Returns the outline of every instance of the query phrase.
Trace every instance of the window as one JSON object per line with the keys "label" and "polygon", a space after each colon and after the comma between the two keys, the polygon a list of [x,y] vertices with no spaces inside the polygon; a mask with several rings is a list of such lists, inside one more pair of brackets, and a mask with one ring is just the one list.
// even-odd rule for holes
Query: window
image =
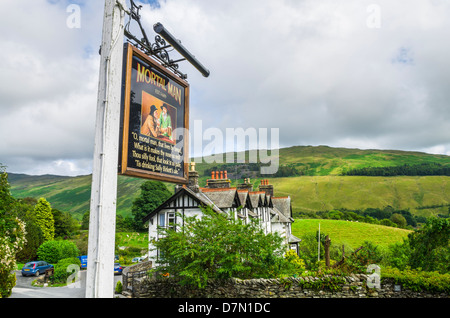
{"label": "window", "polygon": [[164,213],[161,213],[159,216],[159,226],[164,227],[170,228],[171,229],[175,229],[175,213],[173,212],[168,212]]}
{"label": "window", "polygon": [[175,213],[171,212],[169,213],[167,213],[167,223],[169,228],[171,229],[175,229]]}

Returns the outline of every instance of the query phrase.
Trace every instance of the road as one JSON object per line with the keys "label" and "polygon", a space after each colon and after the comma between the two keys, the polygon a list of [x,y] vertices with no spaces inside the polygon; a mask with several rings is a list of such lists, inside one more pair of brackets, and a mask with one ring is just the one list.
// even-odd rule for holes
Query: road
{"label": "road", "polygon": [[[85,298],[86,282],[86,271],[80,271],[80,282],[68,286],[60,287],[36,287],[31,285],[32,281],[37,278],[33,276],[27,277],[23,277],[20,271],[15,271],[17,280],[16,285],[12,290],[12,295],[8,298]],[[116,287],[117,281],[121,281],[122,275],[114,275],[114,285]]]}

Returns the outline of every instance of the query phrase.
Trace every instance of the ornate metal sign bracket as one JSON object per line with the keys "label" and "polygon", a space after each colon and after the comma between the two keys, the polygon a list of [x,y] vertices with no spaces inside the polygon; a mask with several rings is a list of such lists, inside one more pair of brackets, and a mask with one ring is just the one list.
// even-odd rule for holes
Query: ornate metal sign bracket
{"label": "ornate metal sign bracket", "polygon": [[[187,75],[178,70],[178,63],[182,61],[187,60],[202,73],[205,77],[209,76],[209,71],[205,68],[181,45],[181,41],[175,39],[160,23],[154,24],[154,30],[159,34],[154,37],[154,43],[150,42],[144,29],[140,21],[141,17],[139,12],[142,7],[141,5],[136,5],[134,1],[130,0],[131,6],[129,16],[129,20],[125,26],[124,33],[130,43],[137,47],[146,54],[155,58],[165,67],[169,69],[182,79],[186,79]],[[131,20],[135,20],[140,28],[143,37],[139,39],[130,32],[130,26]],[[173,61],[168,54],[175,49],[184,57]]]}

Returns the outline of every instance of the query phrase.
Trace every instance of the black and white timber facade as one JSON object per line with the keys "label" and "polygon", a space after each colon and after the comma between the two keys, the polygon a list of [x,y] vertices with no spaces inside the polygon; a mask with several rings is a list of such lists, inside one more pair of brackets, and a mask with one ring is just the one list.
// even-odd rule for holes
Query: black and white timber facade
{"label": "black and white timber facade", "polygon": [[287,248],[294,249],[298,254],[298,245],[300,239],[291,234],[291,225],[294,220],[292,216],[292,210],[290,197],[273,197],[273,185],[269,184],[268,180],[262,180],[258,190],[253,192],[253,186],[247,179],[236,187],[230,187],[231,182],[227,177],[227,171],[213,171],[211,179],[207,180],[207,186],[203,188],[198,186],[198,172],[194,170],[195,165],[191,165],[191,171],[189,171],[189,184],[185,186],[178,186],[173,196],[172,196],[144,218],[144,222],[148,223],[149,243],[149,260],[156,261],[158,254],[151,242],[159,239],[156,227],[174,227],[182,221],[176,214],[184,216],[202,216],[202,207],[209,206],[217,213],[226,213],[247,222],[252,218],[258,218],[261,226],[265,233],[276,232],[282,237]]}

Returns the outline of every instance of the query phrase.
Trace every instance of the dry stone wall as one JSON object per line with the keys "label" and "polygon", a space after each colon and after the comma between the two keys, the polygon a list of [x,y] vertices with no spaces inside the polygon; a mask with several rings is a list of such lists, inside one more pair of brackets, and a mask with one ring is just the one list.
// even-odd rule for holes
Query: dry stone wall
{"label": "dry stone wall", "polygon": [[179,285],[177,279],[169,278],[161,279],[149,278],[141,279],[135,286],[132,297],[141,298],[372,298],[449,298],[447,293],[433,293],[425,291],[418,292],[405,289],[400,285],[396,285],[393,281],[383,280],[379,287],[368,287],[367,280],[369,276],[361,274],[344,277],[337,276],[309,277],[294,277],[279,279],[257,279],[245,280],[235,279],[210,281],[205,289],[194,289]]}

